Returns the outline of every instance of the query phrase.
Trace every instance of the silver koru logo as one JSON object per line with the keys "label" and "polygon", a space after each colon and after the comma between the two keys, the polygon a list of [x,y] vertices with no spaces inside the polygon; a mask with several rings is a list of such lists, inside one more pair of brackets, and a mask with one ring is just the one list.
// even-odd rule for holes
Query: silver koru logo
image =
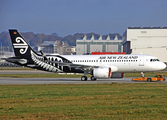
{"label": "silver koru logo", "polygon": [[28,48],[28,44],[20,37],[18,37],[15,39],[16,43],[12,45],[15,47],[13,48],[20,48],[20,52],[21,54],[25,54]]}

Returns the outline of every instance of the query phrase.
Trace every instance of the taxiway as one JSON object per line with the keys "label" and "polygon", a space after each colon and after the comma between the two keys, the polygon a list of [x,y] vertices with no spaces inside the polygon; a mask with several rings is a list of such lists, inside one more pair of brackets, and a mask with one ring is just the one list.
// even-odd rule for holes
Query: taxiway
{"label": "taxiway", "polygon": [[113,78],[115,79],[99,79],[96,81],[87,80],[89,81],[81,81],[80,78],[14,78],[0,77],[0,85],[21,85],[38,84],[104,84],[119,83],[119,84],[126,83],[161,83],[166,84],[167,82],[167,81],[157,82],[142,82],[132,81],[132,78],[127,78],[117,79]]}
{"label": "taxiway", "polygon": [[[136,81],[132,81],[132,78],[130,77],[121,78],[117,79],[116,78],[108,79],[98,79],[95,81],[91,81],[89,77],[88,80],[89,81],[81,81],[81,79],[79,78],[16,78],[4,77],[0,77],[0,85],[21,85],[38,84],[105,84],[118,83],[122,84],[123,83],[146,83],[148,82],[142,82]],[[51,74],[53,73],[43,71],[35,70],[2,70],[1,69],[0,74],[41,74],[46,73]],[[167,83],[167,81],[161,81],[163,82],[150,82],[152,83]],[[149,81],[148,84],[149,83],[150,83]]]}

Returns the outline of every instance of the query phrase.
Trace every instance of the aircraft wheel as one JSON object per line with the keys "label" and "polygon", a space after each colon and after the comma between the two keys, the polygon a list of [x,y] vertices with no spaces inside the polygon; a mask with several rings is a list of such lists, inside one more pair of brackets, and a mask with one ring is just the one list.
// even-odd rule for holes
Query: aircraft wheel
{"label": "aircraft wheel", "polygon": [[87,77],[86,76],[82,76],[81,79],[83,81],[87,81]]}
{"label": "aircraft wheel", "polygon": [[91,76],[91,81],[96,81],[96,78],[93,76]]}

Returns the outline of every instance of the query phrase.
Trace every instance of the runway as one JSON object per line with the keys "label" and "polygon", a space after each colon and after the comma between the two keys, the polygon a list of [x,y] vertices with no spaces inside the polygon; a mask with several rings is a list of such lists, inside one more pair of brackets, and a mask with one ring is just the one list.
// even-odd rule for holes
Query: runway
{"label": "runway", "polygon": [[[123,83],[151,83],[149,82],[142,82],[132,81],[132,78],[130,77],[121,78],[117,79],[116,78],[108,79],[98,79],[95,81],[91,81],[89,77],[88,80],[89,81],[81,81],[81,78],[14,78],[4,77],[0,77],[0,85],[21,85],[38,84],[105,84],[118,83],[122,84]],[[35,70],[0,70],[0,74],[42,74],[44,73],[51,74],[53,73],[43,71]],[[153,83],[161,83],[166,84],[167,82],[167,81],[162,81],[164,82],[150,82]]]}
{"label": "runway", "polygon": [[142,82],[132,81],[132,78],[128,78],[116,79],[99,79],[96,81],[91,81],[90,79],[87,81],[81,81],[80,78],[6,78],[0,77],[0,85],[21,85],[38,84],[104,84],[119,83],[119,84],[126,83],[161,83],[166,84],[167,82],[167,81],[157,82]]}

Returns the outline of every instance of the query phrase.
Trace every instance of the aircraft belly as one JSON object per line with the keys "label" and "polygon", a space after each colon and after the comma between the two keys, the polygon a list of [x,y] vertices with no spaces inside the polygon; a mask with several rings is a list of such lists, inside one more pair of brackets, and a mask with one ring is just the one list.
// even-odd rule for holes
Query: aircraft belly
{"label": "aircraft belly", "polygon": [[137,72],[139,70],[138,66],[128,63],[124,63],[124,64],[121,65],[121,63],[118,67],[117,65],[118,68],[118,72]]}

